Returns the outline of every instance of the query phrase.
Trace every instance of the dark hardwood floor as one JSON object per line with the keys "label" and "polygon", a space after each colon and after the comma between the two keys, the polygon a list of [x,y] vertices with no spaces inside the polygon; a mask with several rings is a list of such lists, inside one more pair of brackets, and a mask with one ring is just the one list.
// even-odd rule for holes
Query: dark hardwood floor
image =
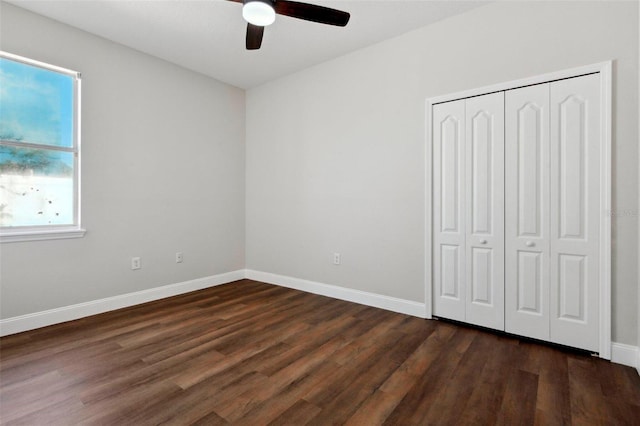
{"label": "dark hardwood floor", "polygon": [[580,424],[640,425],[640,378],[634,369],[585,355],[441,321],[431,321],[246,280],[0,339],[0,418],[2,424],[46,425],[51,424],[147,425],[166,424],[320,425],[335,424],[360,425],[395,424],[403,425],[462,424],[545,425]]}

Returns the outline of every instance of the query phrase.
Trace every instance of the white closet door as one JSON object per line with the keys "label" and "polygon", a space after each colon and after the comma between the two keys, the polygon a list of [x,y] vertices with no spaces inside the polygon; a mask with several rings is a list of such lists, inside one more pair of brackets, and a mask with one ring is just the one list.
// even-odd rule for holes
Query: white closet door
{"label": "white closet door", "polygon": [[490,328],[504,330],[504,92],[501,92],[467,99],[465,111],[466,119],[465,157],[466,193],[466,293],[466,322]]}
{"label": "white closet door", "polygon": [[465,202],[464,177],[465,135],[465,100],[434,105],[433,110],[433,138],[434,230],[434,296],[434,315],[462,321],[465,320],[465,226],[464,220]]}
{"label": "white closet door", "polygon": [[599,214],[605,214],[599,211],[600,108],[599,75],[594,74],[550,83],[551,124],[551,205],[550,300],[551,306],[550,341],[594,351],[598,351],[599,321]]}
{"label": "white closet door", "polygon": [[549,189],[549,83],[506,91],[505,104],[506,135],[505,148],[505,318],[507,332],[544,340],[549,339]]}

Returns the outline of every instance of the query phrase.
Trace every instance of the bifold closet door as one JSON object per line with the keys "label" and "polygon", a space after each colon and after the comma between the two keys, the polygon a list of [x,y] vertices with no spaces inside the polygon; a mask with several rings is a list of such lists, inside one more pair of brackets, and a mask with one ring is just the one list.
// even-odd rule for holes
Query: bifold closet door
{"label": "bifold closet door", "polygon": [[464,214],[466,201],[464,188],[465,180],[464,172],[465,162],[464,156],[465,142],[465,100],[461,100],[434,105],[432,110],[433,136],[433,193],[434,277],[434,315],[465,322],[465,218]]}
{"label": "bifold closet door", "polygon": [[433,109],[434,239],[434,315],[497,329],[504,330],[504,206],[504,94],[503,92],[435,105]]}
{"label": "bifold closet door", "polygon": [[600,148],[601,144],[600,79],[599,73],[550,83],[550,158],[550,196],[550,237],[550,341],[593,351],[599,351],[599,215],[606,212],[599,212],[600,194]]}
{"label": "bifold closet door", "polygon": [[466,138],[465,150],[466,228],[466,322],[490,328],[504,330],[504,92],[500,92],[467,99],[465,104]]}
{"label": "bifold closet door", "polygon": [[505,95],[505,228],[505,330],[511,333],[544,340],[549,339],[549,185],[549,83],[507,91]]}
{"label": "bifold closet door", "polygon": [[600,155],[600,81],[598,73],[507,91],[505,106],[506,133],[505,150],[505,293],[505,330],[512,333],[594,351],[599,349],[599,249]]}

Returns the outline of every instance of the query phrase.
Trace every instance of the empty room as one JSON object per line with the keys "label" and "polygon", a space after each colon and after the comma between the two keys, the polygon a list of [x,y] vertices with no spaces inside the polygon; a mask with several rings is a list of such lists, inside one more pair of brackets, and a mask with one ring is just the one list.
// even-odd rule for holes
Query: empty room
{"label": "empty room", "polygon": [[640,425],[640,45],[638,1],[278,0],[0,0],[0,424],[15,425],[483,425]]}

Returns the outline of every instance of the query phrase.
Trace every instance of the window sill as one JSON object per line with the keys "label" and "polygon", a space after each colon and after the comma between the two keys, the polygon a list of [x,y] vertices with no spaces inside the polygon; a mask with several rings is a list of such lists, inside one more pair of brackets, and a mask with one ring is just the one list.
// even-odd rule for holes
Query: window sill
{"label": "window sill", "polygon": [[22,242],[29,241],[51,240],[75,238],[81,238],[85,235],[86,231],[85,229],[77,228],[57,228],[59,229],[34,230],[4,231],[0,232],[0,243]]}

